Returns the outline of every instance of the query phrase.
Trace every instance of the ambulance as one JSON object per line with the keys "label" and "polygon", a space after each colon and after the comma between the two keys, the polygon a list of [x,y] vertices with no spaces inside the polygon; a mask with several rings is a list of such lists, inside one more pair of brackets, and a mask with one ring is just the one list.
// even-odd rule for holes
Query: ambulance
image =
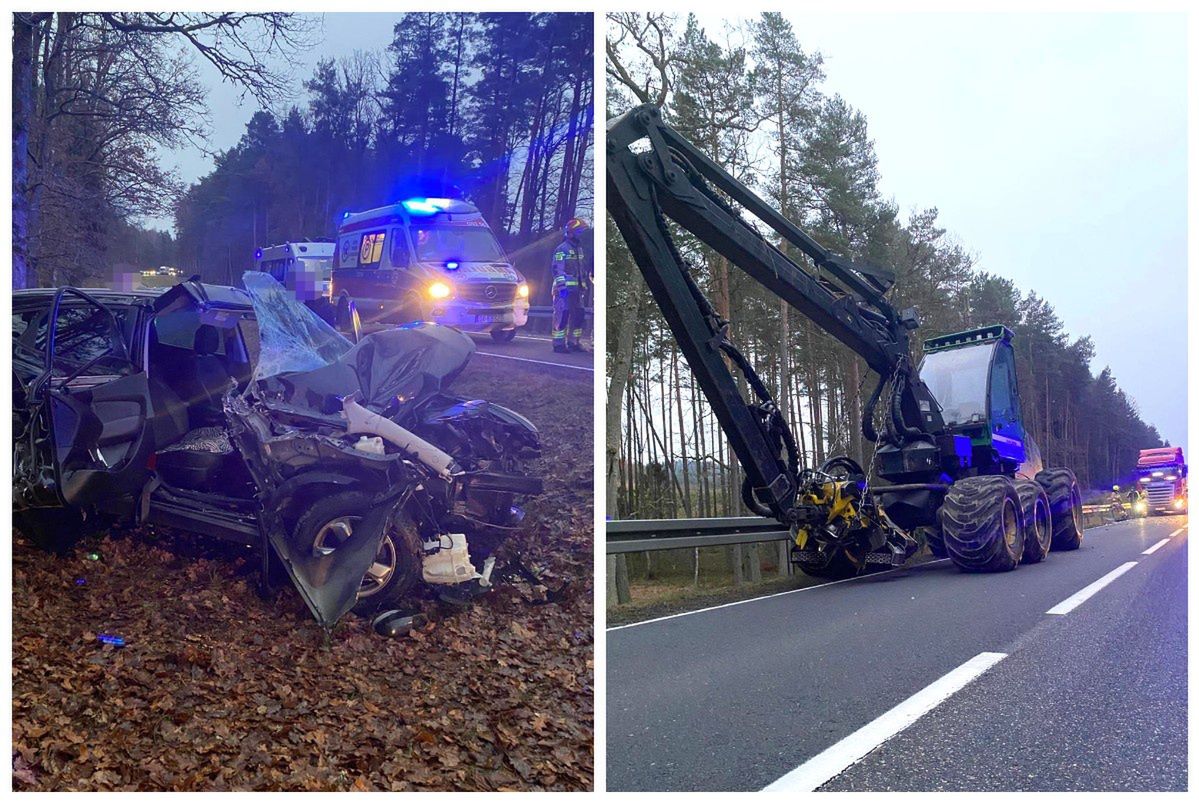
{"label": "ambulance", "polygon": [[392,205],[355,213],[347,212],[340,223],[333,260],[330,294],[339,328],[350,328],[355,307],[364,325],[432,321],[468,332],[489,333],[495,341],[508,342],[528,320],[529,288],[521,275],[516,271],[478,209],[467,201],[444,198],[411,198]]}

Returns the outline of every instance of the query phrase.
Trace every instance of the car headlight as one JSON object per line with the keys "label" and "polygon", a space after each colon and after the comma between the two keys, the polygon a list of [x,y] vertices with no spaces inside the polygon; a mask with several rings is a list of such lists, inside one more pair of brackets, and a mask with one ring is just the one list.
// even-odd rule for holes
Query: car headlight
{"label": "car headlight", "polygon": [[1173,507],[1176,509],[1182,509],[1184,505],[1184,500],[1180,498],[1175,500],[1174,499]]}
{"label": "car headlight", "polygon": [[529,286],[523,283],[518,286],[517,291],[517,295],[521,298],[528,298],[529,294]]}
{"label": "car headlight", "polygon": [[428,288],[428,293],[431,298],[436,299],[444,299],[449,297],[452,292],[452,288],[446,283],[438,281],[431,284]]}

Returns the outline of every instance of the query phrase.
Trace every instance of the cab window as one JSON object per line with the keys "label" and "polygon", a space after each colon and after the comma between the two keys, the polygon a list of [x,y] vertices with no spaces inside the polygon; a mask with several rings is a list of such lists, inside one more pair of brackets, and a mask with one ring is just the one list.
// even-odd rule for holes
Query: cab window
{"label": "cab window", "polygon": [[1016,381],[1011,347],[1001,344],[996,349],[991,370],[990,385],[991,421],[995,433],[1012,438],[1020,438],[1020,427],[1016,397]]}

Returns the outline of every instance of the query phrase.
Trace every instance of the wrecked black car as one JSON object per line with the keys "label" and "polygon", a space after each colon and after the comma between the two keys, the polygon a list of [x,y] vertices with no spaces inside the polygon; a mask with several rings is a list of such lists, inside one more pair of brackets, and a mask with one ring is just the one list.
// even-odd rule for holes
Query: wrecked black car
{"label": "wrecked black car", "polygon": [[260,558],[263,589],[288,576],[322,626],[329,628],[350,610],[368,616],[391,609],[420,582],[446,600],[464,602],[485,591],[502,575],[529,574],[516,562],[497,570],[495,551],[521,524],[521,500],[543,490],[529,467],[540,454],[538,431],[526,418],[495,404],[453,396],[448,390],[474,353],[473,341],[456,329],[420,322],[350,340],[336,332],[265,273],[247,272],[243,289],[187,281],[164,292],[63,289],[22,290],[14,292],[14,515],[17,526],[43,548],[62,550],[94,524],[120,520],[161,525],[216,536],[252,547]]}

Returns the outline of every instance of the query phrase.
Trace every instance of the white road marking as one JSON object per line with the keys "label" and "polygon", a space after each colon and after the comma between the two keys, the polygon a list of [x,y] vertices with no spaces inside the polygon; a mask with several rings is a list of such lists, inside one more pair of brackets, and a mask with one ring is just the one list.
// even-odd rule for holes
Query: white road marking
{"label": "white road marking", "polygon": [[579,366],[569,364],[538,360],[513,356],[480,351],[476,351],[476,354],[517,361],[557,367],[590,372],[594,371],[593,367]]}
{"label": "white road marking", "polygon": [[935,681],[874,720],[802,764],[765,788],[765,792],[807,792],[814,791],[914,723],[920,718],[980,676],[1008,655],[1003,653],[985,652],[979,654]]}
{"label": "white road marking", "polygon": [[1152,554],[1170,541],[1170,536],[1161,540],[1142,552],[1142,555],[1150,555]]}
{"label": "white road marking", "polygon": [[1170,533],[1167,539],[1172,538],[1180,533],[1187,528],[1187,524],[1181,527]]}
{"label": "white road marking", "polygon": [[[533,342],[543,342],[547,343],[552,342],[552,338],[545,336],[541,336],[521,334],[517,334],[515,337],[516,340],[523,340]],[[477,338],[481,340],[490,338],[489,333],[480,333],[472,332],[467,334]]]}
{"label": "white road marking", "polygon": [[1133,561],[1123,564],[1058,604],[1046,612],[1046,614],[1057,615],[1065,615],[1076,608],[1103,588],[1108,585],[1137,564],[1137,562]]}
{"label": "white road marking", "polygon": [[[726,608],[792,594],[818,589],[862,579],[878,577],[910,567],[900,567],[895,569],[816,585],[762,596],[699,609],[606,628],[607,632],[640,626],[715,610]],[[930,564],[938,564],[951,560],[947,558],[924,563],[914,566],[924,566]]]}

